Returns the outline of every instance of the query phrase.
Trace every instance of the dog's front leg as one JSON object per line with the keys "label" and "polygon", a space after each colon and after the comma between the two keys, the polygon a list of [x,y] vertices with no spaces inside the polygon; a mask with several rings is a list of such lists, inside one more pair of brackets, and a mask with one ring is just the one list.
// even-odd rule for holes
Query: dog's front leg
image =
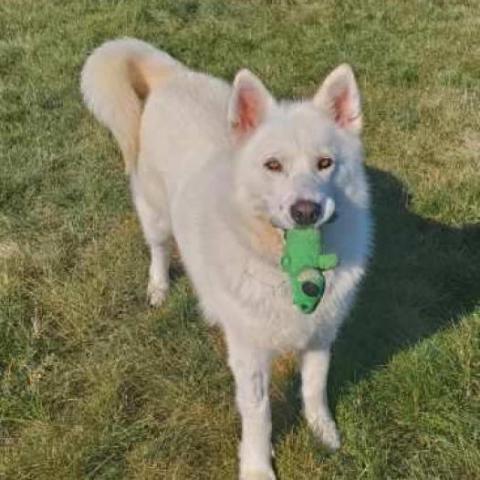
{"label": "dog's front leg", "polygon": [[242,438],[239,451],[240,465],[240,480],[274,480],[275,476],[271,466],[271,417],[268,391],[270,375],[271,356],[270,352],[256,348],[241,342],[233,335],[227,335],[229,355],[229,363],[236,382],[236,401],[241,415],[242,427]]}
{"label": "dog's front leg", "polygon": [[306,419],[317,437],[329,450],[334,451],[340,447],[340,437],[335,422],[332,417],[328,406],[327,391],[327,381],[330,358],[330,351],[329,347],[324,348],[320,347],[304,351],[302,355],[302,392]]}

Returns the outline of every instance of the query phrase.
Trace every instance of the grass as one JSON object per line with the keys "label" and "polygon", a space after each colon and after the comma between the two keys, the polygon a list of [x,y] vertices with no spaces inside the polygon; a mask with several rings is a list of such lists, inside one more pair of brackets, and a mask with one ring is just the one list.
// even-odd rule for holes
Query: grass
{"label": "grass", "polygon": [[79,0],[2,0],[0,8],[0,479],[234,479],[239,422],[233,403],[233,389],[220,333],[203,324],[189,284],[176,263],[173,290],[164,308],[148,309],[145,297],[148,257],[131,204],[118,150],[110,137],[83,108],[78,87],[79,70],[88,53],[105,39],[128,35],[146,39],[192,66],[229,79],[243,65],[255,70],[278,96],[311,96],[322,76],[344,60],[354,65],[365,100],[365,142],[375,205],[377,251],[359,300],[336,345],[330,379],[330,399],[345,440],[340,452],[329,456],[318,446],[301,418],[294,358],[287,357],[276,363],[272,388],[276,466],[280,479],[472,479],[480,477],[480,72],[479,53],[480,5],[473,1],[315,1]]}

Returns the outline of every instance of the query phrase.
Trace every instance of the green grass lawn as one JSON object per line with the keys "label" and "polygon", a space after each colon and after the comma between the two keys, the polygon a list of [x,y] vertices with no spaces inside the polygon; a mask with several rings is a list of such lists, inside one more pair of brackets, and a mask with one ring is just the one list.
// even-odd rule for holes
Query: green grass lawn
{"label": "green grass lawn", "polygon": [[327,1],[1,0],[0,15],[0,479],[153,479],[202,480],[235,478],[239,420],[233,403],[233,386],[220,333],[203,323],[189,283],[176,263],[172,293],[161,310],[146,306],[148,255],[131,203],[120,156],[112,138],[87,113],[79,94],[79,71],[88,53],[106,39],[129,35],[150,41],[191,66],[229,79],[243,66],[253,69],[278,96],[308,96],[328,71],[345,60],[354,66],[364,98],[366,151],[375,207],[377,252],[358,301],[336,344],[329,383],[331,404],[343,435],[343,449],[330,456],[319,447],[302,419],[295,359],[287,357],[276,363],[272,388],[276,463],[279,479],[480,479],[480,3],[476,1],[395,1],[367,0]]}

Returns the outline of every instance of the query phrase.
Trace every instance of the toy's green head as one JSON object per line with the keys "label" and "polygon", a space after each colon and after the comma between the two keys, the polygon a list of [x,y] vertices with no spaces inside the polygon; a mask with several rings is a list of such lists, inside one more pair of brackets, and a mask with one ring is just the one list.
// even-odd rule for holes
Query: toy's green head
{"label": "toy's green head", "polygon": [[301,272],[296,278],[292,279],[292,289],[294,304],[304,313],[311,313],[315,310],[323,295],[325,287],[325,282],[324,277],[320,270],[311,268],[308,268]]}

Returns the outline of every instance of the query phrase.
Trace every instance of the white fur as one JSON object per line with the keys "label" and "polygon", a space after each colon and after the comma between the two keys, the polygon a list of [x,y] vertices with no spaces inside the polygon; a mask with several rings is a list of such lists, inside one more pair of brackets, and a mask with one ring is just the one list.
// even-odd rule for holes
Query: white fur
{"label": "white fur", "polygon": [[[293,349],[301,354],[304,404],[307,419],[321,440],[331,449],[339,448],[339,435],[327,406],[326,387],[330,347],[344,318],[352,305],[357,287],[364,273],[370,248],[371,226],[368,191],[362,161],[360,100],[352,70],[345,64],[331,73],[312,101],[277,103],[257,77],[244,69],[238,74],[232,87],[221,80],[189,70],[164,53],[136,40],[124,39],[107,43],[94,52],[87,61],[82,74],[82,88],[87,104],[98,118],[110,128],[122,147],[130,175],[134,200],[152,256],[148,292],[153,305],[163,302],[168,286],[168,238],[174,237],[207,319],[223,327],[229,350],[229,363],[237,384],[237,404],[242,417],[242,439],[240,449],[240,479],[275,479],[271,466],[270,417],[268,390],[270,362],[280,352]],[[335,252],[340,258],[340,267],[326,273],[328,290],[314,314],[304,316],[292,303],[288,277],[280,270],[281,231],[271,225],[285,229],[294,226],[288,210],[298,198],[319,202],[324,209],[316,225],[323,228],[327,252]],[[328,155],[335,161],[331,168],[319,172],[316,167],[318,157]],[[272,156],[282,163],[283,172],[268,171],[263,164]],[[143,112],[139,91],[148,86]]]}

